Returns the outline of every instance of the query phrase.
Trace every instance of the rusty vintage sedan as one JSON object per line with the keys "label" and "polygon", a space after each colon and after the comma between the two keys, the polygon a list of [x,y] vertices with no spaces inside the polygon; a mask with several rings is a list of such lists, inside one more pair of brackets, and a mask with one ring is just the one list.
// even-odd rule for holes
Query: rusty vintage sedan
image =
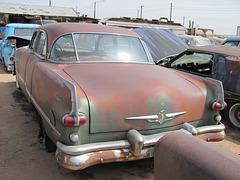
{"label": "rusty vintage sedan", "polygon": [[19,48],[15,53],[16,79],[16,87],[21,89],[29,101],[34,105],[41,117],[44,133],[46,150],[51,151],[56,151],[56,161],[67,169],[80,170],[96,164],[104,163],[136,160],[153,157],[154,147],[157,141],[167,133],[176,132],[182,132],[193,135],[208,141],[217,141],[225,138],[224,128],[219,111],[225,107],[222,85],[220,81],[195,76],[155,65],[149,52],[143,40],[134,32],[120,28],[94,24],[74,23],[56,23],[39,26],[35,31],[28,48]]}

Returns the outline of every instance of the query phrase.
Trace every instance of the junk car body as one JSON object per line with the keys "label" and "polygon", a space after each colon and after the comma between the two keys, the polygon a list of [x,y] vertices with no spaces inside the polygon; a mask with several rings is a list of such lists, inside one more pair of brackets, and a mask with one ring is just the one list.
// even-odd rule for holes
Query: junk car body
{"label": "junk car body", "polygon": [[184,42],[191,47],[200,46],[204,46],[213,45],[211,41],[210,40],[210,39],[200,36],[183,35],[182,35],[177,36]]}
{"label": "junk car body", "polygon": [[225,116],[226,120],[236,127],[240,129],[240,47],[216,45],[217,46],[208,46],[196,47],[190,48],[185,51],[181,53],[177,56],[164,65],[165,66],[176,69],[186,72],[202,76],[216,79],[221,81],[223,84],[225,96],[225,100],[229,106],[224,111]]}
{"label": "junk car body", "polygon": [[[4,37],[1,46],[1,54],[2,62],[6,67],[8,72],[13,70],[13,63],[11,59],[12,59],[16,48],[19,47],[26,45],[26,39],[31,39],[31,37],[35,28],[39,26],[40,25],[35,24],[31,24],[15,23],[9,23],[11,24],[7,24],[4,31]],[[17,37],[15,38],[19,41],[18,42],[17,44],[13,37]],[[11,38],[11,39],[9,38],[10,36]]]}
{"label": "junk car body", "polygon": [[154,61],[156,64],[163,59],[170,59],[175,56],[187,49],[190,47],[177,36],[169,30],[165,29],[150,28],[142,27],[141,28],[137,28],[133,30],[135,32],[140,35],[140,36],[144,41],[147,45]]}
{"label": "junk car body", "polygon": [[146,46],[141,38],[134,32],[121,28],[83,23],[53,23],[44,25],[36,29],[28,48],[19,48],[16,52],[15,58],[16,72],[16,84],[23,92],[27,98],[36,108],[41,116],[45,134],[45,145],[48,150],[54,150],[53,145],[57,145],[56,156],[57,162],[68,169],[80,170],[96,164],[113,162],[128,161],[153,157],[154,144],[164,135],[174,131],[179,131],[194,135],[206,140],[221,140],[225,138],[224,128],[218,111],[225,106],[221,82],[215,80],[198,77],[155,65]]}
{"label": "junk car body", "polygon": [[226,40],[222,42],[222,45],[231,46],[240,46],[240,37],[238,36],[233,36],[235,37],[230,37],[226,39]]}

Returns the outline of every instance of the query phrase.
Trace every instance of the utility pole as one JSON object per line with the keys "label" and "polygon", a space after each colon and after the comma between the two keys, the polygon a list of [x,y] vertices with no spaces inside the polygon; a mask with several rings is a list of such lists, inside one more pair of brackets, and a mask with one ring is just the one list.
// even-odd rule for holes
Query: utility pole
{"label": "utility pole", "polygon": [[96,0],[94,3],[94,20],[96,16]]}
{"label": "utility pole", "polygon": [[143,15],[142,9],[144,6],[143,5],[139,7],[141,8],[140,14],[140,18],[142,18],[142,13]]}
{"label": "utility pole", "polygon": [[172,4],[171,2],[170,11],[170,21],[172,21]]}
{"label": "utility pole", "polygon": [[104,2],[104,0],[100,0],[98,1],[94,1],[94,20],[96,17],[96,6],[98,2]]}
{"label": "utility pole", "polygon": [[185,23],[186,16],[183,16],[183,25],[184,27]]}
{"label": "utility pole", "polygon": [[49,0],[49,7],[51,7],[51,0]]}

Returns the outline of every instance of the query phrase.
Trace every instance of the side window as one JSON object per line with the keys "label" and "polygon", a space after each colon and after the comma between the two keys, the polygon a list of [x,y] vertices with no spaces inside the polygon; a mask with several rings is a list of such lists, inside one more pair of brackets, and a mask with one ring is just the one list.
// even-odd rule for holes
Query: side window
{"label": "side window", "polygon": [[71,34],[67,34],[60,37],[54,44],[51,50],[51,52],[50,59],[60,61],[75,61],[77,60],[75,50],[73,43],[72,35]]}
{"label": "side window", "polygon": [[39,37],[35,50],[36,53],[42,56],[46,56],[46,43],[47,43],[45,34],[42,32],[40,32]]}
{"label": "side window", "polygon": [[33,50],[34,48],[35,43],[37,38],[37,34],[38,32],[37,31],[35,32],[34,33],[29,44],[29,48]]}
{"label": "side window", "polygon": [[220,74],[227,74],[226,63],[225,57],[221,56],[219,56],[217,60],[217,72]]}

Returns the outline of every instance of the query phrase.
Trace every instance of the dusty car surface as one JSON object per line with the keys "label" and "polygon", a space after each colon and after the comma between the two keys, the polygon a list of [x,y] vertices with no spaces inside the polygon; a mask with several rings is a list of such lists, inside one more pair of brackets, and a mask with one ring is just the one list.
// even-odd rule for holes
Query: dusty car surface
{"label": "dusty car surface", "polygon": [[28,99],[36,108],[41,116],[45,134],[45,145],[47,150],[55,150],[55,143],[57,147],[56,154],[56,161],[68,169],[80,170],[96,164],[114,162],[129,161],[153,157],[154,146],[160,137],[168,133],[178,131],[187,133],[209,141],[214,140],[221,140],[225,138],[224,128],[219,111],[225,107],[222,85],[220,81],[204,78],[200,78],[187,74],[155,65],[146,46],[141,38],[134,32],[124,29],[102,25],[82,23],[53,23],[43,25],[36,29],[28,48],[19,48],[16,52],[15,58],[16,72],[16,86],[21,89]]}
{"label": "dusty car surface", "polygon": [[226,110],[224,110],[225,116],[228,121],[229,122],[236,127],[240,128],[240,47],[235,47],[218,45],[216,46],[207,46],[190,48],[185,51],[174,58],[168,62],[165,66],[194,74],[202,76],[216,79],[222,81],[224,89],[225,95],[225,101],[227,102],[228,106]]}

